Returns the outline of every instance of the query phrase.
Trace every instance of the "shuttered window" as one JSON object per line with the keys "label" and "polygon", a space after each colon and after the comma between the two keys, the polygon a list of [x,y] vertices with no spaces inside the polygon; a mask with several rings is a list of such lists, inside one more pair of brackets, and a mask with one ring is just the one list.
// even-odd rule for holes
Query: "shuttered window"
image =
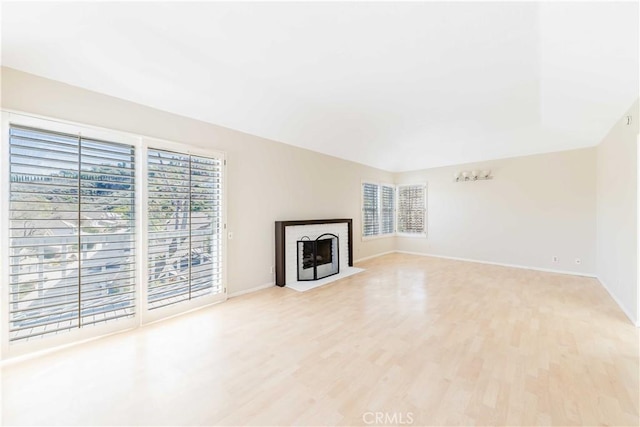
{"label": "shuttered window", "polygon": [[222,271],[222,163],[220,159],[202,157],[167,151],[149,149],[148,157],[148,308],[155,309],[204,296],[223,292]]}
{"label": "shuttered window", "polygon": [[9,259],[9,341],[22,341],[133,316],[135,312],[135,154],[133,146],[13,125],[9,129],[10,158]]}
{"label": "shuttered window", "polygon": [[362,193],[363,197],[362,201],[363,221],[363,236],[374,236],[379,234],[380,230],[379,199],[378,185],[366,183],[362,183]]}
{"label": "shuttered window", "polygon": [[362,183],[362,190],[363,229],[363,236],[374,236],[394,233],[395,229],[395,188],[392,186],[368,183]]}
{"label": "shuttered window", "polygon": [[394,233],[395,229],[395,188],[390,186],[380,185],[381,195],[381,234],[389,234]]}
{"label": "shuttered window", "polygon": [[397,225],[397,230],[399,233],[418,234],[426,234],[426,185],[421,184],[419,185],[404,185],[398,187],[398,202]]}

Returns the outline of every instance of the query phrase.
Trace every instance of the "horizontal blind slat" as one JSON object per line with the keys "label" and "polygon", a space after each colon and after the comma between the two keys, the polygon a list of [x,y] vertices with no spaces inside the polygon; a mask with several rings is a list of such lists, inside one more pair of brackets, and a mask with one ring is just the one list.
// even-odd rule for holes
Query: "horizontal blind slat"
{"label": "horizontal blind slat", "polygon": [[[98,307],[105,318],[118,316],[115,312],[121,309],[122,301],[117,295],[127,288],[131,299],[135,300],[135,196],[134,189],[135,150],[133,146],[44,130],[11,125],[10,130],[10,260],[10,298],[9,303],[10,341],[26,340],[83,326],[82,307],[90,304],[94,310]],[[90,300],[82,302],[82,294],[90,296]]]}
{"label": "horizontal blind slat", "polygon": [[380,230],[378,185],[367,183],[363,183],[362,187],[363,197],[363,236],[373,236],[379,234]]}
{"label": "horizontal blind slat", "polygon": [[398,194],[398,231],[405,233],[420,234],[425,233],[426,229],[425,223],[426,213],[426,187],[423,185],[409,185],[399,187]]}
{"label": "horizontal blind slat", "polygon": [[220,282],[219,277],[213,273],[220,267],[221,258],[215,256],[221,249],[222,240],[213,233],[221,228],[221,215],[220,202],[222,194],[221,179],[222,162],[217,159],[149,148],[147,157],[148,173],[147,189],[148,199],[148,307],[152,310],[211,293],[194,295],[192,291],[194,280],[203,277],[212,285]]}

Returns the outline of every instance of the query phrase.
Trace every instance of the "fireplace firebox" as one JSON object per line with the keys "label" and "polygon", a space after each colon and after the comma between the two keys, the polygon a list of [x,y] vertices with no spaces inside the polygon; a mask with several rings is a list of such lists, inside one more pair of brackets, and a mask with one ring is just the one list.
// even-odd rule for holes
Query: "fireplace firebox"
{"label": "fireplace firebox", "polygon": [[340,268],[339,263],[339,237],[331,233],[324,233],[314,240],[306,236],[297,241],[297,260],[298,266],[297,277],[298,281],[309,281],[318,280],[339,273]]}
{"label": "fireplace firebox", "polygon": [[275,282],[277,286],[283,287],[289,282],[297,281],[297,246],[296,242],[306,235],[315,236],[325,233],[334,233],[340,237],[340,268],[353,267],[353,220],[349,218],[337,218],[335,219],[314,219],[279,221],[275,221]]}

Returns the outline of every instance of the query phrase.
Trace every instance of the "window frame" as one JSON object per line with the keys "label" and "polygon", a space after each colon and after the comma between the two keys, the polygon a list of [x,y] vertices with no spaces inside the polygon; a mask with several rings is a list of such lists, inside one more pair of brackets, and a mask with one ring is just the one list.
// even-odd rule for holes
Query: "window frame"
{"label": "window frame", "polygon": [[[361,225],[360,229],[361,233],[361,240],[365,241],[391,237],[427,238],[428,232],[428,213],[427,209],[428,205],[428,186],[426,182],[403,184],[394,184],[382,183],[369,180],[362,180],[360,189],[361,193]],[[393,212],[394,224],[392,233],[379,233],[374,235],[364,236],[364,185],[366,184],[377,186],[378,190],[378,212],[379,230],[382,230],[382,187],[394,188],[394,208]],[[419,186],[424,190],[424,231],[419,233],[398,232],[398,216],[400,212],[399,205],[399,189],[402,187],[414,187]]]}
{"label": "window frame", "polygon": [[[428,191],[428,187],[427,182],[422,182],[420,183],[398,184],[396,187],[396,237],[422,238],[426,238],[428,234]],[[401,232],[397,230],[398,216],[400,214],[399,197],[399,189],[402,187],[420,187],[424,193],[424,206],[423,204],[424,214],[423,220],[424,226],[424,230],[421,232],[412,233],[406,232]]]}
{"label": "window frame", "polygon": [[[397,187],[393,184],[371,181],[369,180],[362,180],[360,187],[361,196],[360,200],[361,220],[361,226],[360,228],[362,241],[393,237],[396,235],[397,225]],[[364,236],[364,196],[365,198],[364,189],[364,184],[375,186],[377,187],[378,203],[377,209],[378,217],[378,234]],[[389,233],[382,233],[383,225],[382,188],[385,187],[393,189],[394,199],[393,208],[393,232]]]}
{"label": "window frame", "polygon": [[[72,345],[108,335],[140,327],[149,323],[202,308],[227,299],[227,187],[226,154],[221,151],[213,150],[186,143],[181,143],[69,121],[12,110],[1,109],[2,135],[0,139],[0,206],[0,255],[0,354],[0,361],[42,351],[52,351],[61,346]],[[9,273],[10,247],[9,241],[10,161],[10,139],[9,130],[11,125],[31,127],[48,131],[59,132],[130,145],[135,148],[135,177],[136,189],[135,193],[136,261],[136,289],[135,312],[134,317],[83,328],[78,328],[62,333],[26,341],[9,342]],[[155,148],[181,152],[187,154],[220,159],[222,167],[221,227],[222,231],[221,248],[222,292],[166,307],[167,309],[148,310],[147,305],[147,232],[148,220],[146,215],[147,199],[147,152],[149,148]]]}
{"label": "window frame", "polygon": [[[10,228],[8,241],[9,253],[9,289],[7,305],[10,322],[9,328],[20,327],[8,336],[12,343],[32,341],[100,323],[123,322],[122,317],[135,317],[136,265],[136,216],[135,145],[102,139],[91,138],[85,132],[63,133],[42,127],[24,126],[14,122],[9,127],[9,167],[5,176],[9,181],[10,204],[17,203],[14,207],[8,205]],[[99,189],[98,182],[105,183],[125,182],[128,187],[127,195],[118,194],[113,201],[119,207],[126,207],[130,214],[128,219],[121,218],[109,225],[111,215],[100,209],[98,204],[110,203],[105,192]],[[46,286],[36,293],[22,294],[28,297],[24,302],[13,292],[24,292],[29,285],[33,267],[39,271],[37,282],[43,281],[63,287],[54,290]],[[55,254],[57,246],[65,255],[49,262],[42,251],[36,260],[27,260],[19,255],[21,246],[29,252],[49,246]],[[108,269],[111,262],[118,266],[118,287],[127,286],[130,290],[120,295],[104,292],[103,286],[108,279],[116,279]],[[50,172],[36,171],[37,174],[50,175],[51,181],[43,176],[40,181],[28,179],[32,169],[40,166],[46,167]],[[27,312],[33,325],[20,325],[20,312]],[[36,201],[33,197],[40,200],[50,197],[64,204],[58,206]],[[102,238],[93,227],[99,227],[111,235],[116,239]],[[63,192],[59,193],[54,175],[60,176]],[[12,180],[14,164],[18,176],[22,175],[25,179]],[[70,180],[68,173],[56,174],[50,168],[64,170],[74,177]],[[20,238],[30,235],[31,225],[37,240]],[[55,219],[58,208],[63,212],[63,219]],[[125,306],[115,307],[112,299],[119,300]],[[114,251],[113,245],[122,247],[123,252]],[[31,143],[25,138],[34,138],[40,141]],[[50,271],[59,271],[54,278],[50,276]],[[64,230],[59,227],[68,220]],[[62,262],[57,268],[50,264]],[[103,243],[88,243],[101,239]]]}
{"label": "window frame", "polygon": [[[222,280],[223,292],[194,299],[152,310],[148,309],[148,270],[146,262],[139,273],[143,275],[143,283],[140,292],[141,303],[144,309],[141,311],[143,324],[153,322],[178,315],[201,308],[201,307],[221,302],[227,299],[227,267],[226,208],[227,204],[226,199],[227,192],[226,187],[226,159],[223,152],[210,150],[156,138],[143,137],[144,147],[143,167],[145,178],[148,173],[148,148],[178,152],[184,154],[207,157],[215,157],[220,159],[222,163],[222,229],[223,233],[222,240]],[[142,240],[144,254],[148,254],[148,222],[145,216]],[[144,194],[142,212],[147,212],[148,205],[147,180],[141,183]]]}

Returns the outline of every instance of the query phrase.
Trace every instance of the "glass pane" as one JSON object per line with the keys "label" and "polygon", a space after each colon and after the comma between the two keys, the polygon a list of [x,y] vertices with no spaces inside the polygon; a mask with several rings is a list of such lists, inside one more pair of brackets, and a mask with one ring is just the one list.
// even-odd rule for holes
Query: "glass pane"
{"label": "glass pane", "polygon": [[149,256],[148,271],[149,277],[148,300],[149,308],[154,309],[214,293],[222,292],[222,284],[218,269],[221,264],[222,220],[220,207],[221,195],[221,160],[151,149],[148,153],[149,180],[148,184]]}
{"label": "glass pane", "polygon": [[[10,127],[10,241],[10,269],[9,328],[11,341],[29,339],[68,330],[78,326],[78,269],[77,249],[78,215],[77,176],[79,149],[78,137],[24,128]],[[70,185],[75,185],[74,190],[68,190]]]}
{"label": "glass pane", "polygon": [[379,199],[378,185],[366,183],[363,183],[363,235],[366,236],[378,235],[380,232]]}
{"label": "glass pane", "polygon": [[395,220],[394,216],[395,210],[395,188],[387,186],[382,186],[381,189],[382,198],[381,203],[381,228],[382,226],[381,233],[384,234],[389,234],[394,232],[394,224]]}
{"label": "glass pane", "polygon": [[133,315],[135,306],[135,247],[135,152],[133,147],[104,141],[83,139],[81,148],[80,213],[80,245],[81,255],[80,264],[82,281],[80,298],[81,310],[81,325],[91,325]]}
{"label": "glass pane", "polygon": [[13,126],[10,130],[11,165],[10,188],[10,237],[9,318],[10,340],[29,340],[112,319],[132,316],[135,304],[135,248],[134,211],[134,147],[109,142],[81,139],[77,136]]}
{"label": "glass pane", "polygon": [[398,231],[406,233],[424,233],[426,229],[425,224],[426,208],[425,210],[426,190],[423,185],[416,185],[414,186],[403,186],[399,188],[398,197]]}

